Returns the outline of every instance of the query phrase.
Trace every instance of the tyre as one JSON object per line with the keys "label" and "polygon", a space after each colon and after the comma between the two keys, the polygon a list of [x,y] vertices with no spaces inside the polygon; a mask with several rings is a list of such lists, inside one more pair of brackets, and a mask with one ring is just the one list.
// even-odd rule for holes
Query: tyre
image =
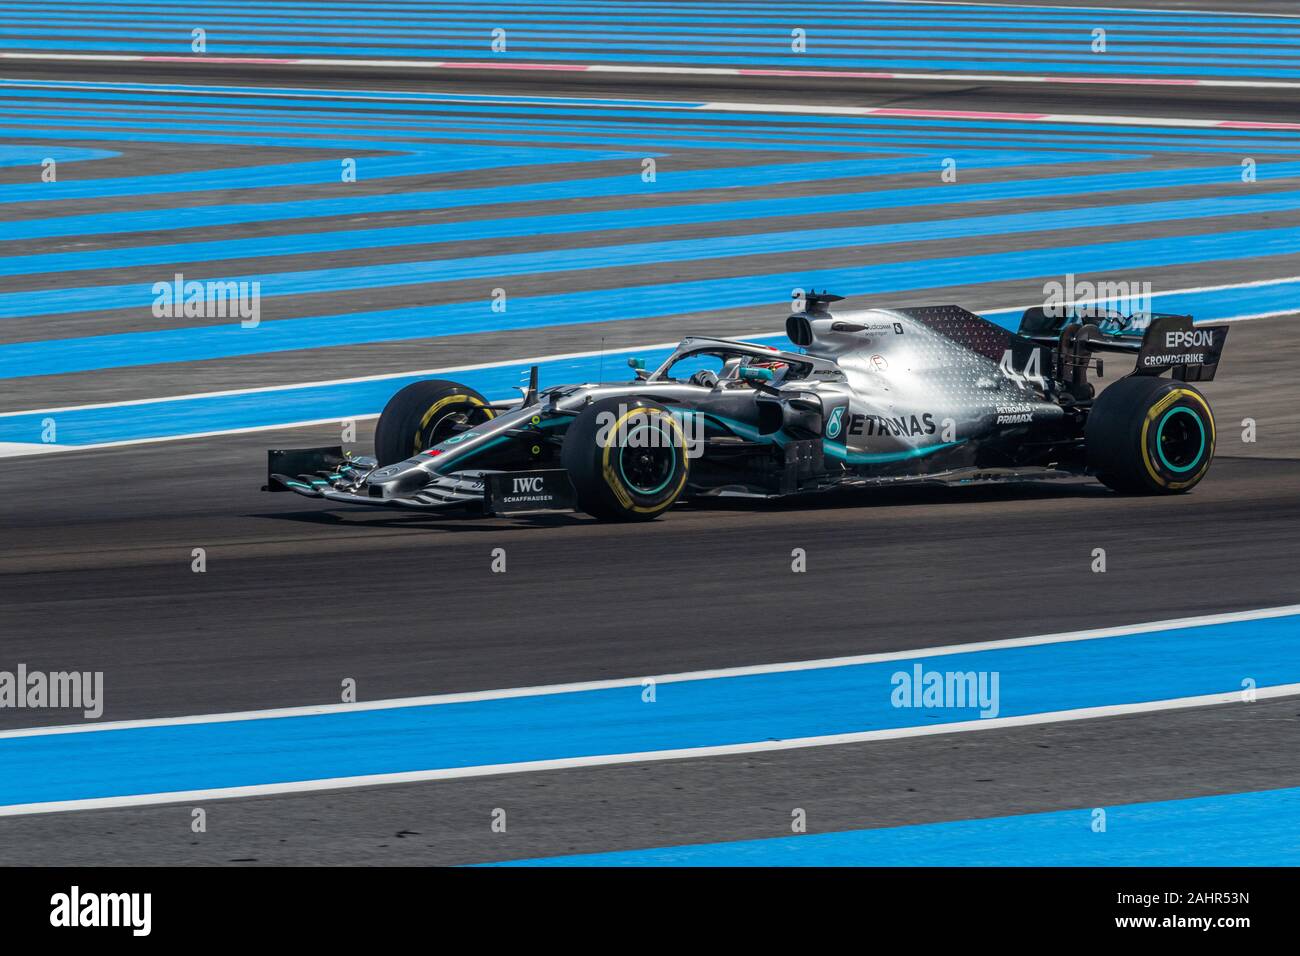
{"label": "tyre", "polygon": [[1184,493],[1196,485],[1206,474],[1214,454],[1216,433],[1210,405],[1198,390],[1183,382],[1155,377],[1133,376],[1118,381],[1105,389],[1092,405],[1085,432],[1089,469],[1108,487],[1125,493],[1146,494]]}
{"label": "tyre", "polygon": [[459,426],[479,424],[496,416],[487,401],[473,389],[446,380],[426,380],[413,383],[400,390],[389,400],[380,416],[375,432],[375,455],[381,466],[406,460],[455,434]]}
{"label": "tyre", "polygon": [[652,520],[675,503],[686,484],[689,464],[685,439],[678,422],[664,406],[648,400],[616,397],[594,402],[579,414],[566,432],[560,457],[574,487],[579,507],[598,519],[616,521]]}

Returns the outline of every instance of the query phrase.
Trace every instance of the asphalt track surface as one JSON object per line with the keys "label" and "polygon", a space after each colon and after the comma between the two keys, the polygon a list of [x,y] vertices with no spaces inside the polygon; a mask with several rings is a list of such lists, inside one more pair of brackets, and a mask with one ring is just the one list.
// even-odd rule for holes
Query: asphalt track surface
{"label": "asphalt track surface", "polygon": [[[1117,497],[1090,483],[838,495],[809,503],[688,503],[646,527],[603,526],[581,515],[472,520],[333,509],[259,492],[265,447],[336,442],[339,424],[0,458],[10,492],[0,504],[0,666],[105,671],[105,721],[333,704],[346,677],[368,701],[910,650],[1300,603],[1300,441],[1294,315],[1252,299],[1229,311],[1279,313],[1234,324],[1219,380],[1205,387],[1219,422],[1219,459],[1193,495],[1157,500]],[[191,833],[189,804],[0,818],[1,859],[18,864],[474,863],[789,835],[791,807],[806,809],[811,833],[925,824],[1299,787],[1300,699],[1288,698],[967,734],[210,802],[208,833]],[[679,262],[379,287],[266,300],[264,320],[463,303],[506,280],[512,298],[661,284],[1041,249],[1114,241],[1177,245],[1208,235],[1206,259],[1134,268],[1163,292],[1300,276],[1300,251],[1251,252],[1261,230],[1297,231],[1300,202],[1254,213],[1157,218],[1026,234],[1001,233],[709,259],[709,247]],[[779,330],[781,289],[766,308],[693,306],[611,320],[422,335],[161,361],[152,338],[129,339],[141,362],[4,378],[0,412],[114,402],[551,355],[606,346],[612,351],[668,341],[686,332],[747,333]],[[810,212],[723,226],[688,223],[652,228],[647,238],[669,241],[771,232],[1236,196],[1239,157],[1256,156],[1262,168],[1296,159],[1290,135],[1195,136],[1179,149],[1138,150],[1121,129],[1093,134],[1114,159],[972,170],[971,183],[1225,166],[1224,181],[979,201],[827,215],[815,211],[818,196],[935,185],[933,171],[750,186],[745,199],[808,198]],[[871,92],[674,87],[671,99],[904,105],[913,108],[1297,122],[1291,103],[1273,91],[1221,96],[1048,89],[1034,105],[999,88],[924,85]],[[196,260],[5,276],[4,294],[127,285],[182,266],[188,276],[265,274],[554,249],[554,235],[476,240],[454,251],[431,247]],[[90,124],[65,128],[58,145],[121,152],[91,178],[152,175],[295,159],[303,147],[252,140],[247,146],[132,145]],[[352,228],[347,214],[216,226],[178,238],[172,228],[6,240],[5,256],[124,250],[198,240],[236,241]],[[147,310],[102,308],[6,317],[0,348],[36,343],[35,361],[63,362],[76,339],[167,331]],[[882,305],[956,300],[982,311],[1032,303],[1048,277],[1072,269],[1068,259],[1044,274],[901,286]],[[534,174],[507,166],[357,182],[357,196],[531,183]],[[751,128],[758,149],[677,144],[667,152],[687,170],[791,161]],[[59,216],[166,210],[177,197],[142,192],[60,201]],[[39,71],[44,81],[190,83],[173,73],[121,74],[80,67]],[[367,227],[477,221],[503,212],[491,206],[464,213],[371,212]],[[580,197],[541,204],[548,215],[673,206],[673,201]],[[2,709],[0,730],[66,723],[67,713]],[[610,175],[623,159],[548,170],[547,180]],[[190,209],[249,200],[248,191],[212,190],[183,198]],[[328,199],[325,185],[276,186],[276,201]],[[18,224],[49,215],[39,202],[14,203],[3,214]],[[427,81],[374,78],[345,88],[428,89]],[[885,154],[897,144],[856,142],[828,159]],[[616,98],[662,98],[664,91],[610,84],[601,93]],[[255,73],[225,74],[231,86],[293,86]],[[952,149],[943,128],[919,126],[934,157]],[[1270,194],[1300,187],[1300,172],[1259,183]],[[544,95],[594,97],[591,86],[554,84]],[[590,232],[580,242],[597,248],[625,241],[614,232]],[[133,128],[146,131],[155,120],[123,100]],[[519,96],[524,87],[478,83],[478,92]],[[793,548],[807,551],[808,573],[791,574]],[[121,437],[94,423],[82,444]],[[1244,245],[1225,254],[1213,238],[1240,234]],[[492,832],[493,809],[509,810],[508,832]],[[191,572],[192,548],[206,549],[207,572]],[[1106,549],[1107,573],[1090,573],[1095,548]],[[509,555],[506,574],[490,570],[495,548]],[[249,113],[239,120],[260,131],[272,118]],[[625,147],[636,158],[648,140],[638,132]],[[729,191],[717,186],[690,199],[721,200]],[[371,423],[361,418],[356,447],[368,445]],[[1256,441],[1241,441],[1245,418],[1256,421]],[[41,141],[6,129],[3,144]],[[4,183],[26,183],[14,167],[0,170]],[[575,148],[570,131],[550,146]]]}

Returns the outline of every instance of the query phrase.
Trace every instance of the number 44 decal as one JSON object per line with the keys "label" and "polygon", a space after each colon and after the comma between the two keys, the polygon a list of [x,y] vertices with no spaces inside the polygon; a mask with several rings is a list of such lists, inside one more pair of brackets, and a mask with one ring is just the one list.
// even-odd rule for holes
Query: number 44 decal
{"label": "number 44 decal", "polygon": [[1018,372],[1015,368],[1012,349],[1005,350],[1000,365],[1000,370],[1009,378],[1018,384],[1032,383],[1042,390],[1046,390],[1046,383],[1041,371],[1041,351],[1037,347],[1030,351],[1023,371]]}

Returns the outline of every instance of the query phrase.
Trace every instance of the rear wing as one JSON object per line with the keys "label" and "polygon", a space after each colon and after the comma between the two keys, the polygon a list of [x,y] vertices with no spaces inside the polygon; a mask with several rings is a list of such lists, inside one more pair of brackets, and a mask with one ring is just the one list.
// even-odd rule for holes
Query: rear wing
{"label": "rear wing", "polygon": [[1040,343],[1064,342],[1067,336],[1076,348],[1092,352],[1102,351],[1136,353],[1135,375],[1157,376],[1168,370],[1181,381],[1211,381],[1215,376],[1229,330],[1229,326],[1195,326],[1190,315],[1158,314],[1139,320],[1135,317],[1110,314],[1097,316],[1051,315],[1040,306],[1026,311],[1022,317],[1019,334]]}
{"label": "rear wing", "polygon": [[1191,316],[1167,316],[1153,321],[1146,331],[1139,350],[1134,375],[1158,375],[1171,368],[1174,377],[1184,381],[1211,381],[1215,376],[1229,330],[1227,325],[1194,327]]}

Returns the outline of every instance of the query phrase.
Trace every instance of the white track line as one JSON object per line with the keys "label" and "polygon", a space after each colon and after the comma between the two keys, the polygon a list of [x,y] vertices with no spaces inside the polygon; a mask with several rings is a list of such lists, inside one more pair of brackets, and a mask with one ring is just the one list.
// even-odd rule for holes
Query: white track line
{"label": "white track line", "polygon": [[[466,365],[272,386],[263,386],[223,391],[188,394],[96,404],[35,409],[0,413],[1,418],[147,405],[185,400],[258,394],[315,387],[324,387],[372,381],[392,380],[415,376],[428,376],[509,366],[538,364],[599,356],[602,351],[594,350]],[[78,445],[44,445],[37,443],[0,442],[0,459],[59,451],[85,451],[311,427],[337,423],[344,420],[364,421],[379,417],[374,413],[255,426]],[[1261,287],[1300,281],[1300,275],[1250,282],[1186,288],[1157,293],[1155,297]],[[1215,322],[1235,322],[1275,318],[1300,312],[1299,304],[1296,309],[1235,316],[1211,320]],[[678,342],[667,342],[607,350],[603,353],[613,357],[642,350],[673,348]],[[779,337],[780,333],[737,333],[734,338],[755,341]],[[1023,310],[1025,306],[981,310],[984,315],[1008,314]]]}
{"label": "white track line", "polygon": [[[396,773],[316,779],[244,786],[0,806],[0,817],[268,796],[554,770],[747,754],[1020,727],[1235,703],[1243,701],[1239,690],[1214,694],[931,725],[707,747],[624,753]],[[1109,628],[859,656],[680,673],[655,678],[660,683],[777,673],[907,659],[920,659],[998,649],[1092,640],[1176,629],[1298,615],[1300,604]],[[186,717],[151,719],[2,732],[0,739],[250,720],[536,696],[642,685],[643,678],[620,679],[369,702]],[[1256,700],[1300,695],[1300,683],[1257,688]]]}
{"label": "white track line", "polygon": [[[1051,712],[1016,717],[980,719],[952,723],[783,740],[773,740],[718,746],[591,756],[432,770],[320,779],[234,787],[0,806],[0,817],[132,807],[278,795],[511,774],[758,753],[1011,728],[1238,703],[1242,700],[1240,691],[1219,694]],[[1300,683],[1255,689],[1257,701],[1300,694]]]}
{"label": "white track line", "polygon": [[960,654],[1105,639],[1172,630],[1220,625],[1300,615],[1300,604],[1103,628],[861,655],[703,670],[656,676],[647,675],[617,679],[522,687],[340,704],[315,705],[250,711],[28,728],[0,731],[0,740],[18,738],[272,719],[453,704],[576,693],[639,686],[650,676],[659,684],[708,680],[844,667],[903,660],[925,659]]}
{"label": "white track line", "polygon": [[[603,355],[615,357],[631,352],[673,348],[679,344],[679,340],[667,342],[516,358],[476,364],[451,366],[270,386],[261,386],[113,402],[42,408],[7,412],[0,412],[0,418],[124,407],[189,400],[270,393],[316,387],[327,387],[418,376],[424,377],[521,365],[525,366],[596,357]],[[1181,288],[1155,293],[1154,298],[1264,287],[1300,282],[1300,275],[1245,282]],[[763,332],[735,333],[734,339],[752,341],[781,337],[782,333]],[[1025,310],[1026,305],[981,310],[982,315],[1008,314]],[[1300,304],[1297,309],[1285,312],[1261,313],[1260,317],[1292,314],[1300,311]],[[1081,300],[1079,304],[1090,304],[1095,300]],[[1213,321],[1234,321],[1230,317]],[[249,430],[262,431],[264,427]]]}
{"label": "white track line", "polygon": [[1188,118],[1098,114],[1033,113],[994,111],[789,104],[770,104],[718,101],[709,101],[695,109],[723,112],[769,112],[797,114],[875,116],[920,119],[954,119],[1074,124],[1149,126],[1249,130],[1300,130],[1300,122],[1261,122]]}
{"label": "white track line", "polygon": [[[398,379],[413,376],[431,377],[442,374],[597,357],[603,352],[595,350],[468,365],[276,386],[269,386],[86,405],[0,413],[0,418],[146,405],[184,400],[269,393],[306,388]],[[320,426],[346,421],[365,421],[378,418],[378,412],[329,418],[226,429],[77,445],[0,442],[0,459],[54,452],[84,451]],[[604,355],[614,357],[641,350],[670,349],[679,343],[677,341],[603,351]],[[743,334],[737,337],[753,341],[779,337],[779,333]]]}
{"label": "white track line", "polygon": [[66,446],[51,444],[19,443],[13,442],[0,442],[0,458],[33,455],[58,451],[69,450]]}
{"label": "white track line", "polygon": [[[1003,111],[740,102],[730,101],[680,102],[604,97],[618,101],[620,108],[693,112],[765,112],[804,115],[877,116],[908,119],[957,119],[994,122],[1042,122],[1051,124],[1149,126],[1197,129],[1230,129],[1246,131],[1300,130],[1300,122],[1281,122],[1101,114],[1034,113]],[[220,84],[197,86],[138,83],[107,83],[0,79],[0,87],[121,92],[164,92],[178,94],[345,100],[396,103],[445,103],[465,105],[499,105],[516,106],[545,105],[552,102],[577,109],[607,107],[606,102],[574,102],[575,97],[543,96],[512,97],[503,95],[468,99],[465,95],[412,90],[412,95],[390,95],[362,90],[294,87],[287,88],[269,87],[254,90],[226,88]]]}
{"label": "white track line", "polygon": [[989,73],[941,73],[831,70],[806,70],[646,65],[448,61],[404,59],[234,57],[198,56],[165,56],[134,54],[76,54],[6,52],[0,52],[0,59],[130,63],[171,63],[272,66],[320,66],[334,68],[382,68],[505,71],[516,73],[601,73],[644,75],[725,76],[801,79],[909,80],[943,82],[977,82],[1039,84],[1100,85],[1300,89],[1300,82],[1276,80],[1244,80],[1193,78],[1010,75]]}
{"label": "white track line", "polygon": [[[1170,296],[1200,294],[1254,288],[1260,288],[1291,283],[1300,283],[1300,275],[1244,282],[1181,288],[1153,293],[1152,298],[1157,299]],[[1261,313],[1255,315],[1207,320],[1214,322],[1238,321],[1250,318],[1265,317],[1294,314],[1300,311],[1300,303],[1296,309],[1281,312]],[[981,310],[982,315],[1012,314],[1024,310],[1025,306]],[[1077,305],[1089,305],[1104,301],[1098,299],[1078,300]]]}
{"label": "white track line", "polygon": [[[68,406],[0,413],[0,418],[26,415],[123,407],[194,399],[268,393],[302,388],[323,387],[402,378],[410,376],[430,376],[455,372],[472,371],[520,365],[528,365],[595,357],[602,355],[617,356],[630,351],[669,348],[676,346],[678,341],[649,345],[638,345],[625,348],[584,351],[427,369],[272,386],[263,386],[214,392],[192,393],[163,397],[84,405]],[[780,333],[763,333],[752,337],[775,337]]]}

